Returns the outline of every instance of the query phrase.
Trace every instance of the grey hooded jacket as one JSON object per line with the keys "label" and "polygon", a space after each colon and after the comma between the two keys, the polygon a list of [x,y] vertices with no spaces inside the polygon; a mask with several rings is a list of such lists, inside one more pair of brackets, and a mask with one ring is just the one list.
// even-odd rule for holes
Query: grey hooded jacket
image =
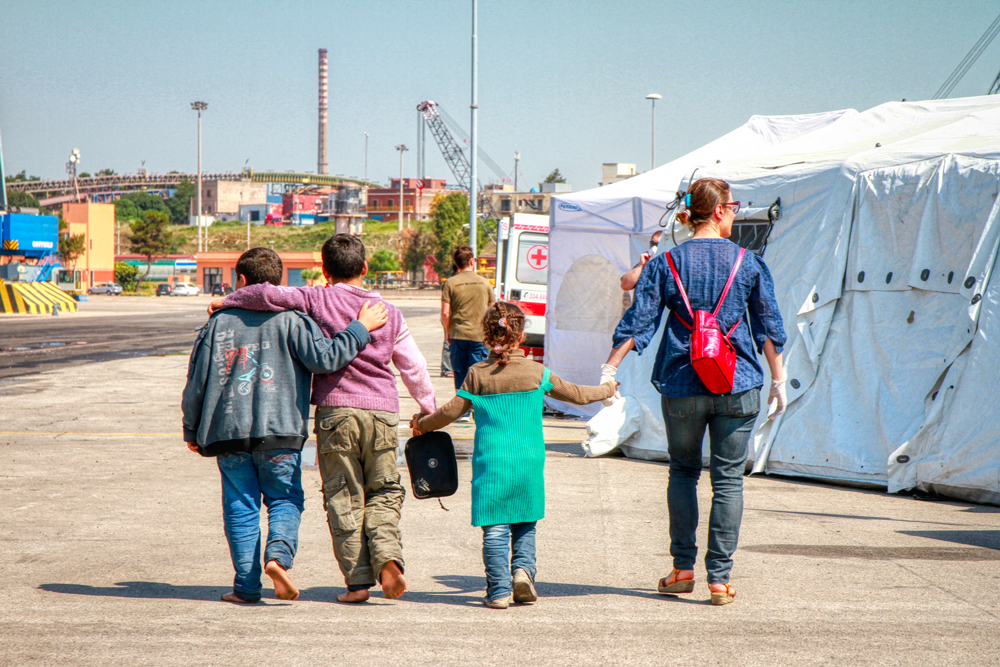
{"label": "grey hooded jacket", "polygon": [[196,442],[204,456],[269,449],[301,449],[307,437],[312,373],[321,374],[331,373],[350,363],[370,340],[369,331],[356,319],[332,338],[327,338],[313,319],[295,311],[269,312],[229,309],[215,313],[199,334],[192,351],[182,403],[185,442]]}

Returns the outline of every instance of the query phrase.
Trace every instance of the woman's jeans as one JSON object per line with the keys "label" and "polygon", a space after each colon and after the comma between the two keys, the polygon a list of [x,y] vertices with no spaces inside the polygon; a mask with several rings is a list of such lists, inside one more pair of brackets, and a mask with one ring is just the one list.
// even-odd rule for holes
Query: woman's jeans
{"label": "woman's jeans", "polygon": [[268,535],[263,562],[274,560],[286,570],[291,569],[296,551],[301,514],[304,506],[304,496],[301,481],[301,452],[287,449],[242,453],[231,453],[217,458],[222,480],[222,494],[224,526],[235,571],[233,592],[244,601],[253,602],[261,599],[261,551],[260,520],[261,498],[268,511]]}
{"label": "woman's jeans", "polygon": [[[512,594],[512,574],[518,569],[524,569],[534,582],[537,571],[536,566],[536,522],[483,526],[483,554],[487,583],[486,598],[492,601]],[[513,556],[510,558],[510,548],[513,542]]]}
{"label": "woman's jeans", "polygon": [[699,517],[697,494],[697,483],[702,470],[702,444],[706,427],[709,431],[711,456],[709,468],[713,494],[709,525],[708,547],[705,560],[708,584],[728,583],[733,563],[732,555],[736,551],[743,509],[743,479],[752,427],[759,411],[759,389],[752,389],[736,394],[674,398],[662,397],[661,402],[668,442],[669,464],[668,506],[673,567],[680,570],[693,570],[697,554],[696,535]]}

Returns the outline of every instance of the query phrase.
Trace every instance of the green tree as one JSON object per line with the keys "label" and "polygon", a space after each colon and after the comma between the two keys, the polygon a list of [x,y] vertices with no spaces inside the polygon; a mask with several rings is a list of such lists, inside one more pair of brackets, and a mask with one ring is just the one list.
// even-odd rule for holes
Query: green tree
{"label": "green tree", "polygon": [[86,249],[86,236],[82,234],[70,235],[68,232],[59,234],[58,249],[63,265],[70,270],[74,270],[76,262]]}
{"label": "green tree", "polygon": [[133,252],[145,256],[147,260],[147,267],[145,272],[136,284],[135,291],[138,292],[141,282],[147,278],[150,272],[153,256],[167,254],[172,246],[172,233],[169,229],[169,217],[167,213],[155,210],[148,210],[143,212],[141,217],[131,222],[132,235],[129,243]]}
{"label": "green tree", "polygon": [[166,200],[166,205],[169,210],[171,222],[178,224],[187,223],[190,215],[190,201],[196,193],[194,184],[190,181],[185,179],[178,186],[173,197]]}
{"label": "green tree", "polygon": [[117,173],[112,169],[106,168],[100,170],[96,172],[95,176],[113,176]]}
{"label": "green tree", "polygon": [[85,171],[78,174],[78,178],[90,178],[91,174],[88,172],[86,172]]}
{"label": "green tree", "polygon": [[159,211],[169,216],[171,211],[161,197],[147,192],[133,192],[124,195],[115,202],[116,212],[116,218],[120,220],[131,220],[138,219],[146,211]]}
{"label": "green tree", "polygon": [[40,208],[40,204],[37,198],[30,193],[22,192],[8,192],[7,194],[8,206],[35,208]]}
{"label": "green tree", "polygon": [[396,271],[400,270],[400,265],[396,257],[393,253],[388,250],[383,248],[376,251],[371,257],[368,262],[369,266],[369,273],[376,273],[390,271]]}
{"label": "green tree", "polygon": [[139,271],[135,266],[124,262],[116,262],[114,268],[115,282],[122,286],[124,291],[135,290]]}
{"label": "green tree", "polygon": [[436,260],[433,270],[443,277],[452,275],[452,253],[455,248],[465,243],[465,234],[462,226],[468,223],[469,215],[469,209],[467,196],[459,191],[447,195],[441,194],[436,195],[430,206],[433,233],[432,252]]}
{"label": "green tree", "polygon": [[401,235],[402,265],[405,270],[413,272],[419,271],[425,264],[429,256],[433,256],[436,244],[434,235],[429,225],[421,223],[414,227],[404,229]]}
{"label": "green tree", "polygon": [[33,181],[37,181],[42,180],[38,177],[33,175],[30,176],[26,175],[26,170],[23,170],[17,174],[5,178],[5,182],[18,182]]}
{"label": "green tree", "polygon": [[543,183],[559,183],[563,184],[566,183],[566,179],[560,172],[558,167],[550,172],[548,176],[538,185],[540,190]]}

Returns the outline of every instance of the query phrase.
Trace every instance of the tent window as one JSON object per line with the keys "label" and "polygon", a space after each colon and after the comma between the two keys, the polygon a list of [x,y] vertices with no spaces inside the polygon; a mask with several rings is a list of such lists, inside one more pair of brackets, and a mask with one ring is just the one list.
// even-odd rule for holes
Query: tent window
{"label": "tent window", "polygon": [[771,223],[767,221],[736,221],[733,225],[730,240],[749,251],[761,256],[765,246],[770,229]]}
{"label": "tent window", "polygon": [[516,274],[517,281],[526,284],[546,284],[547,280],[548,260],[548,235],[524,233],[519,236],[518,240]]}

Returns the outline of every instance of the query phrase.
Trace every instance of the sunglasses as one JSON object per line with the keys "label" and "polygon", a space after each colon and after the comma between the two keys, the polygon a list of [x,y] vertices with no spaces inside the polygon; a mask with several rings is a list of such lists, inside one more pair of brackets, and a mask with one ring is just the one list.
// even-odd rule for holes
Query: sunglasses
{"label": "sunglasses", "polygon": [[728,202],[721,205],[724,206],[731,207],[734,215],[739,212],[741,205],[741,201],[734,201],[732,202]]}

